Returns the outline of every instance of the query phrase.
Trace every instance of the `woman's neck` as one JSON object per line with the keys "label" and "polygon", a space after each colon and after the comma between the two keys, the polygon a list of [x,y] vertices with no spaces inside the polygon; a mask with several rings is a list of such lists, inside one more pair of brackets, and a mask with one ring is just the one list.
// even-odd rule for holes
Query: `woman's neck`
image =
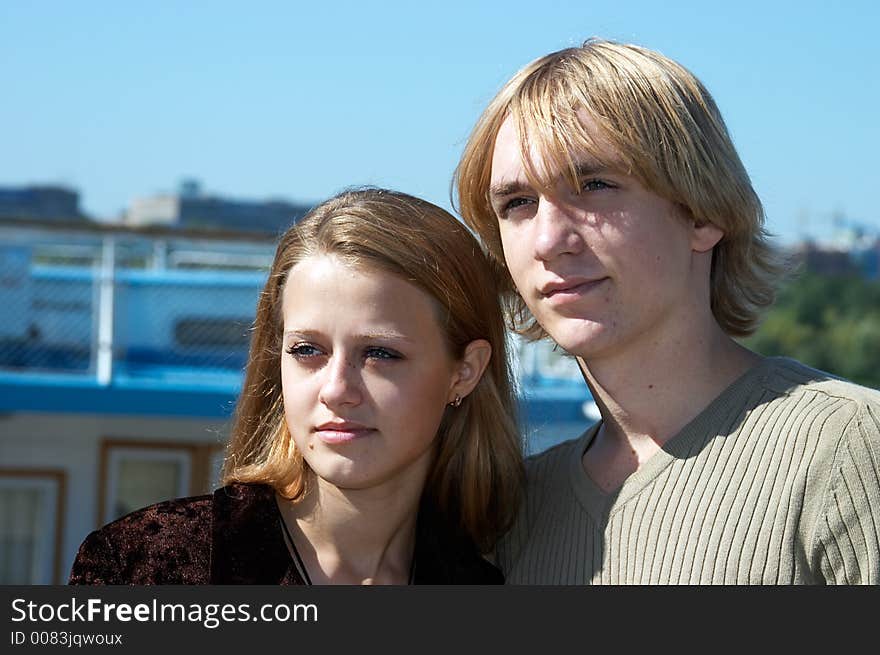
{"label": "woman's neck", "polygon": [[278,496],[281,514],[312,584],[405,584],[409,582],[415,543],[419,496],[388,488],[361,490],[343,490],[319,479],[306,497],[295,503]]}

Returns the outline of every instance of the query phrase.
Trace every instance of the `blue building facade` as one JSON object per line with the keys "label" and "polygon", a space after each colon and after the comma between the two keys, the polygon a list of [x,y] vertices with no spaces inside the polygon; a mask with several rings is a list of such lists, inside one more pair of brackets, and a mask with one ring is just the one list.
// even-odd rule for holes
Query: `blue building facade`
{"label": "blue building facade", "polygon": [[65,187],[46,185],[16,187],[0,187],[0,219],[11,220],[64,221],[82,221],[87,218],[80,210],[78,192]]}
{"label": "blue building facade", "polygon": [[[0,302],[6,317],[0,324],[0,555],[0,584],[63,583],[78,544],[90,530],[139,506],[170,497],[203,493],[215,486],[247,355],[249,329],[275,246],[258,240],[181,240],[171,231],[147,236],[131,231],[42,231],[0,226]],[[532,347],[514,340],[515,367],[519,374],[521,417],[527,452],[536,452],[580,433],[597,415],[575,365],[548,348]]]}

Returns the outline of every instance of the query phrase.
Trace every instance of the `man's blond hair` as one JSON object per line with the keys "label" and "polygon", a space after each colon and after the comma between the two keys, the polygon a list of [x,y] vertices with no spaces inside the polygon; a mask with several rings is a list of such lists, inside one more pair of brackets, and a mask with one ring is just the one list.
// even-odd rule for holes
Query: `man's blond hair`
{"label": "man's blond hair", "polygon": [[[659,53],[634,45],[591,38],[580,47],[561,50],[533,61],[515,74],[485,109],[470,137],[454,176],[457,208],[467,224],[481,236],[492,257],[505,266],[498,222],[488,196],[495,139],[503,122],[510,116],[519,130],[523,160],[532,183],[548,187],[560,173],[577,189],[577,159],[587,153],[599,163],[634,176],[649,190],[681,207],[685,216],[699,223],[712,223],[725,233],[714,249],[711,272],[711,310],[723,330],[732,336],[746,336],[756,329],[761,311],[774,301],[776,283],[784,267],[764,228],[764,210],[732,142],[718,108],[708,91],[692,73]],[[508,279],[508,312],[515,330],[533,339],[545,336]],[[537,170],[529,153],[538,152],[544,164]],[[580,116],[586,116],[595,133],[586,130]],[[608,162],[608,144],[616,158]]]}

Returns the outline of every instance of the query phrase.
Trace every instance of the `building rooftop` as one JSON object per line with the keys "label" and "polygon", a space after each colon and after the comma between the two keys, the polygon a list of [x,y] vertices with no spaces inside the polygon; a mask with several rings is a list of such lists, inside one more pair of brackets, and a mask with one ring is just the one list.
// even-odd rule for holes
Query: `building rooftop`
{"label": "building rooftop", "polygon": [[[0,412],[42,412],[223,418],[231,416],[240,387],[247,358],[248,336],[258,297],[274,252],[275,240],[185,236],[176,231],[89,226],[63,230],[58,226],[21,228],[0,224],[0,301],[11,318],[0,328]],[[583,420],[583,403],[590,397],[572,362],[566,362],[548,348],[518,360],[525,418],[529,420]]]}

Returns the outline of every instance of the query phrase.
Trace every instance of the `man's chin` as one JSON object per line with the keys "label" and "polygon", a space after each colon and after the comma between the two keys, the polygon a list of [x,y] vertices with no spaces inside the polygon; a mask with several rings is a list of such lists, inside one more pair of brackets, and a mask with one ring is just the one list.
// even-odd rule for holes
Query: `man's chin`
{"label": "man's chin", "polygon": [[602,324],[586,319],[563,319],[544,329],[557,345],[569,355],[582,357],[586,359],[600,352],[606,344],[608,335],[606,328]]}

